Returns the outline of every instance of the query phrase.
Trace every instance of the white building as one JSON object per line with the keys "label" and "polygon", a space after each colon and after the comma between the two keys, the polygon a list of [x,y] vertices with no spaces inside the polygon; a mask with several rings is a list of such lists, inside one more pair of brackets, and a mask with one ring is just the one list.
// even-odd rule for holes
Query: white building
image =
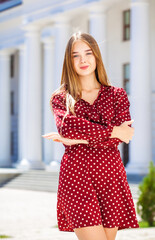
{"label": "white building", "polygon": [[60,84],[62,65],[66,44],[72,34],[76,31],[88,32],[94,36],[100,47],[105,65],[110,81],[114,86],[123,87],[129,95],[131,115],[134,122],[135,134],[130,144],[122,144],[119,146],[124,163],[128,173],[135,173],[142,174],[147,172],[149,161],[155,161],[155,46],[155,0],[149,0],[60,0],[31,0],[19,1],[21,0],[7,1],[3,0],[0,4],[0,116],[0,167],[12,167],[34,169],[45,169],[54,166],[55,161],[60,162],[64,149],[63,145],[41,137],[41,135],[52,131],[57,131],[53,117],[50,109],[49,102],[51,94]]}

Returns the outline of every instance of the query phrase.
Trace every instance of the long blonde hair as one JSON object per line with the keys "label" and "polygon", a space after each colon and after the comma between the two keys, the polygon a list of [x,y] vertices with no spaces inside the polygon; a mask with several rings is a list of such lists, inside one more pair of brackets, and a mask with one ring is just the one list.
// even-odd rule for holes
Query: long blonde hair
{"label": "long blonde hair", "polygon": [[77,32],[72,35],[67,44],[65,52],[63,66],[61,80],[61,84],[59,88],[54,91],[50,100],[51,102],[53,97],[53,96],[63,91],[65,93],[66,103],[66,107],[67,111],[65,115],[65,116],[69,113],[69,109],[75,116],[74,110],[74,106],[77,100],[82,97],[82,92],[80,82],[78,78],[78,76],[73,66],[72,55],[73,44],[78,40],[80,40],[86,43],[91,49],[95,57],[96,61],[96,67],[95,74],[98,82],[103,85],[106,86],[111,86],[110,82],[108,79],[104,65],[102,59],[101,53],[98,45],[96,41],[90,34],[86,33]]}

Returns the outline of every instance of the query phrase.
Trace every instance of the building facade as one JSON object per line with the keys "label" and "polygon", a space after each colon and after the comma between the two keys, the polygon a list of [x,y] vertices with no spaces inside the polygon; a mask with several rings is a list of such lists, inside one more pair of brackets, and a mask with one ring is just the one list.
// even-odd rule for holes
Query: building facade
{"label": "building facade", "polygon": [[124,164],[128,173],[145,174],[148,170],[148,165],[151,160],[155,161],[155,70],[154,66],[155,60],[155,0],[77,0],[67,1],[57,0],[48,1],[28,0],[24,1],[16,0],[10,4],[10,1],[1,1],[0,6],[0,122],[0,167],[12,167],[30,169],[59,169],[60,162],[64,151],[64,145],[40,137],[45,133],[57,131],[49,103],[52,92],[60,86],[61,73],[64,54],[66,44],[72,34],[77,31],[87,32],[93,35],[98,42],[102,55],[104,64],[110,81],[112,85],[124,88],[128,94],[129,100],[131,104],[130,108],[132,119],[134,119],[133,127],[135,128],[135,134],[132,140],[129,144],[122,143],[119,147]]}

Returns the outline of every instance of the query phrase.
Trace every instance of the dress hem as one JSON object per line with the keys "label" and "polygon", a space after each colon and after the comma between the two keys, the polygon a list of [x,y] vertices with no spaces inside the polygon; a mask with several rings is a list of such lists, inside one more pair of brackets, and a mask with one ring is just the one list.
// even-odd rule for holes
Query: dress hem
{"label": "dress hem", "polygon": [[[134,226],[119,226],[112,227],[106,226],[108,227],[104,226],[102,227],[106,228],[117,228],[118,227],[118,231],[121,230],[125,229],[140,228],[140,226],[138,225]],[[74,232],[73,228],[79,228],[86,227],[90,227],[102,225],[104,224],[98,224],[96,225],[90,225],[86,226],[74,227],[71,229],[72,228],[68,229],[64,228],[62,229],[58,228],[59,231],[68,232]]]}

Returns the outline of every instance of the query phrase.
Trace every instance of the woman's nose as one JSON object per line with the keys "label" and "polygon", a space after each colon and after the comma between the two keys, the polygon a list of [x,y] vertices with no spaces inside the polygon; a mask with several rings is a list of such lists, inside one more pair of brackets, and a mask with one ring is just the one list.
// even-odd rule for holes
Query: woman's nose
{"label": "woman's nose", "polygon": [[85,62],[86,61],[84,56],[81,56],[80,61],[81,59],[81,63]]}

